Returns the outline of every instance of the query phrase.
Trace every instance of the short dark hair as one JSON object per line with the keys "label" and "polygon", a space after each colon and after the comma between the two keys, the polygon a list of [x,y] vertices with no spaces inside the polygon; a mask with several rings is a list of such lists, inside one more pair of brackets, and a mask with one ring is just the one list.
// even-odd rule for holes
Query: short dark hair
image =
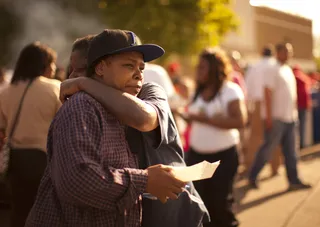
{"label": "short dark hair", "polygon": [[39,42],[36,42],[29,44],[22,49],[18,58],[12,78],[11,84],[15,84],[20,81],[24,81],[33,80],[38,77],[44,74],[45,70],[49,67],[51,63],[56,61],[57,55],[55,51],[49,47]]}
{"label": "short dark hair", "polygon": [[89,35],[82,37],[75,40],[72,47],[72,52],[75,51],[80,51],[84,53],[85,54],[87,54],[90,44],[91,40],[93,39],[95,35]]}
{"label": "short dark hair", "polygon": [[278,43],[276,46],[276,51],[278,52],[285,49],[285,48],[292,47],[292,44],[288,43]]}
{"label": "short dark hair", "polygon": [[262,56],[267,57],[271,57],[274,53],[274,48],[272,44],[267,44],[269,45],[264,46],[262,50]]}

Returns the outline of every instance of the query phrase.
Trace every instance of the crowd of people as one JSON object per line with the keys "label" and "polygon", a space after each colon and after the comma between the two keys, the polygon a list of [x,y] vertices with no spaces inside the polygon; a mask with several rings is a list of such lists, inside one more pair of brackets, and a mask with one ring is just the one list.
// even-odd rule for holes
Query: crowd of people
{"label": "crowd of people", "polygon": [[[175,62],[165,67],[148,62],[161,57],[165,52],[163,48],[155,44],[142,44],[139,38],[131,31],[107,29],[96,35],[90,35],[77,39],[71,47],[70,64],[66,71],[66,80],[61,79],[63,70],[56,71],[57,52],[39,41],[25,46],[19,56],[10,83],[4,79],[4,70],[0,70],[0,146],[10,145],[9,167],[6,179],[10,189],[11,215],[11,227],[64,226],[148,226],[233,227],[240,225],[233,210],[233,187],[240,163],[245,166],[249,185],[253,188],[258,188],[258,176],[265,164],[272,159],[272,155],[280,144],[287,173],[289,190],[307,189],[312,186],[302,181],[298,173],[297,162],[298,145],[304,147],[306,112],[311,106],[312,79],[297,66],[291,68],[288,63],[294,48],[288,43],[266,46],[262,52],[262,60],[244,69],[239,62],[239,52],[227,53],[221,47],[206,48],[199,54],[194,79],[183,76],[180,64]],[[172,172],[172,166],[184,166],[196,164],[203,161],[213,162],[221,161],[212,178],[193,182],[183,182],[177,179]],[[259,147],[251,145],[254,140],[263,140]],[[257,137],[256,130],[259,126],[263,132],[261,138]],[[273,175],[277,174],[277,168],[273,168]]]}

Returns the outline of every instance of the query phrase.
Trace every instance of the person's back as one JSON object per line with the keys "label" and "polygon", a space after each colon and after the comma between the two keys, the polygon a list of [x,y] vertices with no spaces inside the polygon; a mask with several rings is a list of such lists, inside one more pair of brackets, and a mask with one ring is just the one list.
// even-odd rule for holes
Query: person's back
{"label": "person's back", "polygon": [[263,85],[264,77],[268,77],[269,76],[266,72],[269,68],[274,66],[276,64],[276,60],[274,58],[270,57],[265,57],[249,68],[247,74],[246,72],[245,80],[247,91],[248,99],[251,101],[261,101],[263,98]]}
{"label": "person's back", "polygon": [[[35,148],[46,151],[47,134],[50,124],[59,108],[61,104],[59,97],[60,82],[56,80],[50,79],[40,76],[33,81],[25,97],[21,112],[23,118],[16,127],[15,134],[12,140],[12,144],[17,148]],[[8,86],[0,95],[0,105],[8,126],[6,129],[7,133],[10,131],[19,105],[20,100],[28,82],[22,81],[16,84]]]}
{"label": "person's back", "polygon": [[281,65],[282,64],[278,64],[270,69],[270,76],[267,78],[265,78],[266,84],[269,84],[273,91],[272,102],[272,118],[279,120],[286,122],[292,122],[297,120],[297,94],[296,81],[294,75],[290,66],[285,64]]}
{"label": "person's back", "polygon": [[10,155],[8,166],[8,181],[11,192],[12,207],[11,226],[24,226],[28,214],[33,205],[41,178],[45,170],[47,161],[46,148],[47,137],[49,126],[56,113],[61,105],[59,98],[60,83],[54,80],[48,79],[54,76],[56,68],[55,64],[57,56],[55,51],[49,47],[38,42],[34,42],[25,46],[20,53],[12,76],[10,85],[0,93],[0,132],[1,130],[0,142],[3,143],[4,139],[3,135],[8,137],[7,142]]}

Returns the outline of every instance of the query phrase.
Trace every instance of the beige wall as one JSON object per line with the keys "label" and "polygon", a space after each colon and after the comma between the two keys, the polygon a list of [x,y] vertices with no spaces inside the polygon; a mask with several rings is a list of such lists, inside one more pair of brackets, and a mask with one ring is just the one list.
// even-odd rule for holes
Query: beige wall
{"label": "beige wall", "polygon": [[294,57],[291,62],[291,64],[299,64],[304,70],[315,70],[316,66],[313,60],[313,47],[312,24],[311,20],[264,7],[254,7],[250,5],[248,0],[234,0],[231,7],[234,9],[240,20],[240,24],[238,32],[233,32],[227,35],[221,45],[223,47],[227,50],[238,50],[242,55],[244,60],[250,64],[260,59],[260,52],[264,45],[269,43],[276,44],[280,42],[291,42],[294,48]]}
{"label": "beige wall", "polygon": [[240,21],[240,24],[237,32],[230,32],[224,39],[221,46],[228,50],[237,50],[241,52],[254,52],[256,48],[255,31],[255,27],[254,29],[255,24],[253,19],[254,17],[254,9],[250,5],[248,0],[233,0],[231,4],[232,9],[236,12],[237,16]]}
{"label": "beige wall", "polygon": [[281,42],[289,42],[293,45],[294,49],[294,57],[299,59],[312,60],[313,56],[313,48],[312,25],[312,21],[307,19],[287,14],[273,10],[268,8],[258,7],[254,7],[255,11],[255,19],[257,50],[260,50],[265,44],[270,43],[275,44]]}

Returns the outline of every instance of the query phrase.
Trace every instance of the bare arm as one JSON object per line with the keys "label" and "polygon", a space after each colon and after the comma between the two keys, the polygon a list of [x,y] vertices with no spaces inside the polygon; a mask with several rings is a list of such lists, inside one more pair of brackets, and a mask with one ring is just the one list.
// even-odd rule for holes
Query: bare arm
{"label": "bare arm", "polygon": [[79,89],[84,91],[91,95],[103,105],[109,111],[113,114],[123,123],[140,131],[144,132],[151,131],[158,127],[159,124],[156,110],[150,105],[146,103],[138,98],[131,95],[115,89],[111,87],[106,86],[101,83],[89,78],[77,78],[79,81]]}
{"label": "bare arm", "polygon": [[227,116],[221,115],[216,115],[211,118],[209,118],[205,116],[196,116],[190,115],[191,119],[194,120],[214,126],[219,128],[226,129],[243,128],[246,124],[248,120],[248,117],[246,108],[245,104],[243,100],[234,100],[228,103],[228,112]]}
{"label": "bare arm", "polygon": [[267,124],[266,126],[268,129],[272,127],[272,96],[272,90],[270,88],[266,87],[264,89],[264,94],[266,110],[266,124]]}

